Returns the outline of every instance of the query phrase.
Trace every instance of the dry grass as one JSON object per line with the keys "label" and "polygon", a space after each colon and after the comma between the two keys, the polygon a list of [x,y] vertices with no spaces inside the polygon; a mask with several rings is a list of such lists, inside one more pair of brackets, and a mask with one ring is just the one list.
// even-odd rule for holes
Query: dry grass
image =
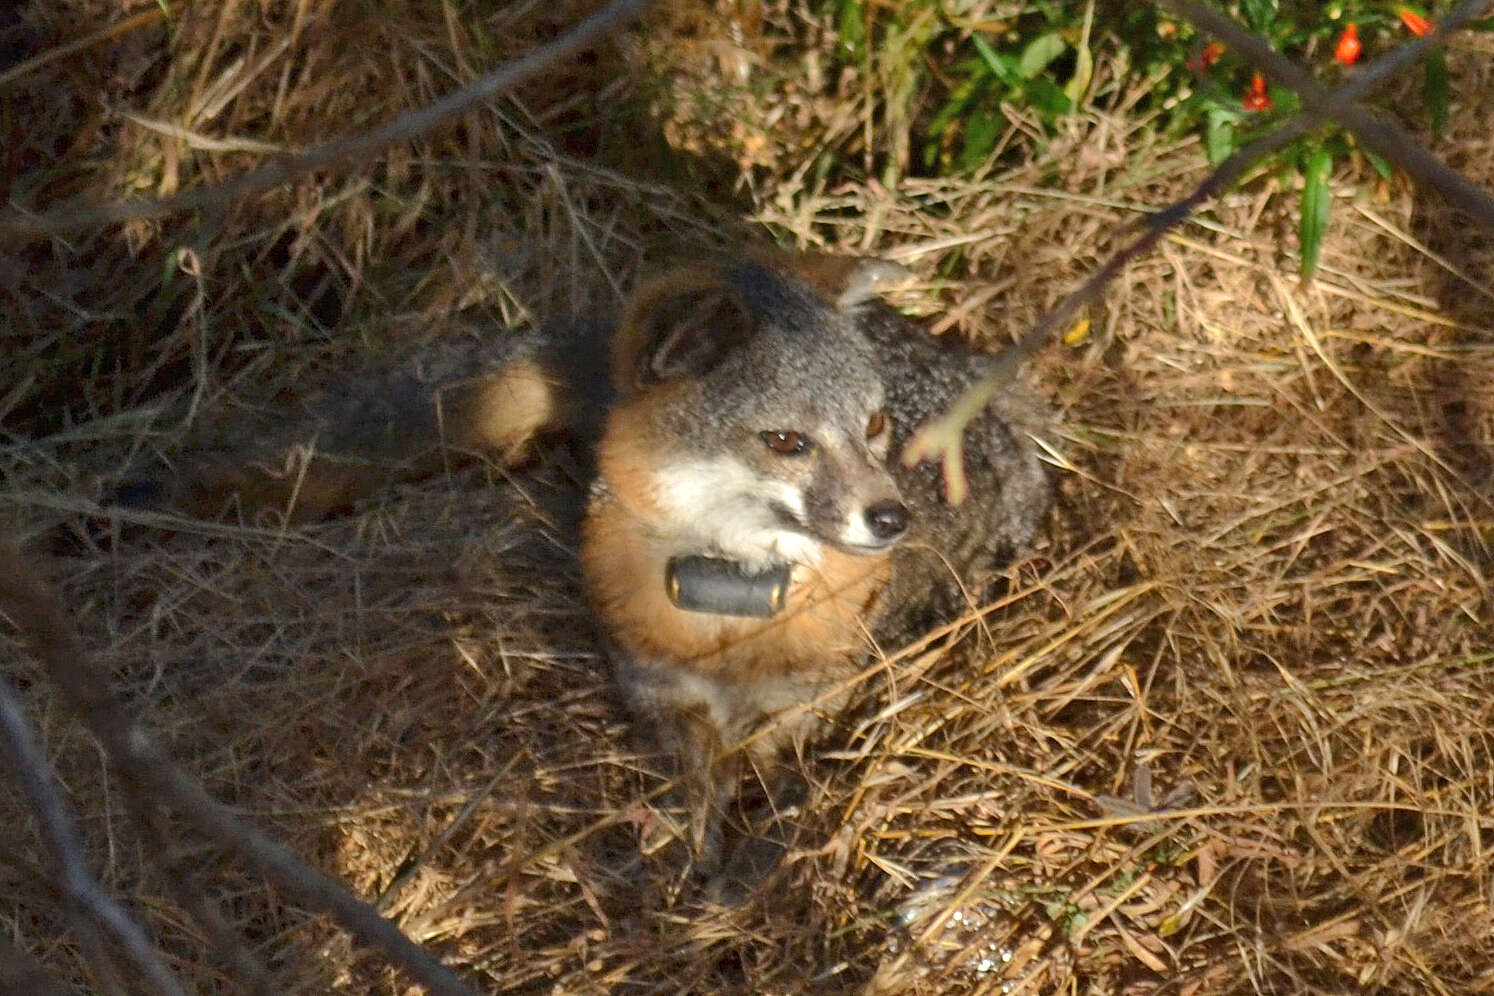
{"label": "dry grass", "polygon": [[[743,907],[712,908],[678,880],[674,853],[638,858],[655,777],[634,750],[580,603],[570,546],[576,487],[564,452],[517,480],[482,467],[396,492],[356,517],[304,530],[98,525],[90,509],[95,477],[346,367],[439,335],[498,335],[525,322],[608,309],[649,256],[731,240],[745,216],[770,225],[784,243],[890,255],[930,278],[905,301],[941,331],[1002,343],[1119,244],[1121,224],[1199,178],[1197,150],[1158,142],[1135,116],[1099,109],[1018,166],[971,181],[816,181],[823,141],[853,142],[865,95],[800,102],[787,59],[823,48],[819,27],[776,10],[735,39],[692,8],[656,14],[648,30],[438,136],[341,174],[311,178],[224,216],[5,248],[0,340],[18,374],[2,385],[5,528],[47,551],[87,638],[147,722],[211,788],[370,898],[490,992],[1494,992],[1494,642],[1488,637],[1494,358],[1487,248],[1434,204],[1399,187],[1340,198],[1316,286],[1295,284],[1286,215],[1255,190],[1233,196],[1126,275],[1081,341],[1051,348],[1032,377],[1056,411],[1048,441],[1066,473],[1050,535],[960,645],[894,652],[806,770],[814,785],[783,869]],[[171,32],[144,28],[20,83],[5,95],[8,194],[27,203],[205,183],[259,161],[251,142],[296,148],[428,99],[571,21],[587,4],[512,4],[484,13],[430,4],[226,3],[173,5]],[[185,978],[203,992],[231,989],[225,963],[176,904],[94,750],[24,663],[15,666],[110,887],[133,902]],[[187,836],[177,843],[287,992],[404,992],[396,975]],[[79,986],[91,981],[26,818],[0,824],[0,916],[11,939]],[[1487,102],[1467,101],[1440,148],[1479,182],[1492,180]],[[30,12],[45,44],[108,22],[118,5],[72,0]],[[1489,80],[1465,58],[1454,93],[1485,93]]]}

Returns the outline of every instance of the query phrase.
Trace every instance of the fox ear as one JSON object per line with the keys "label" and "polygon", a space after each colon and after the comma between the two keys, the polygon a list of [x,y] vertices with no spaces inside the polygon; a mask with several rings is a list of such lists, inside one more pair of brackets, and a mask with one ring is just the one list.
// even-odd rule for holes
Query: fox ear
{"label": "fox ear", "polygon": [[913,273],[903,265],[871,257],[836,256],[814,252],[788,254],[775,250],[768,251],[758,250],[752,256],[765,265],[788,273],[812,288],[842,313],[851,313],[873,300],[886,290],[912,279]]}
{"label": "fox ear", "polygon": [[835,304],[843,312],[853,311],[875,298],[885,290],[911,280],[914,275],[910,270],[900,264],[873,258],[861,258],[853,261],[837,291]]}
{"label": "fox ear", "polygon": [[643,286],[628,303],[614,346],[614,379],[624,392],[644,389],[668,381],[702,376],[712,370],[728,353],[750,339],[754,327],[750,314],[737,294],[715,273],[694,272],[671,274]]}

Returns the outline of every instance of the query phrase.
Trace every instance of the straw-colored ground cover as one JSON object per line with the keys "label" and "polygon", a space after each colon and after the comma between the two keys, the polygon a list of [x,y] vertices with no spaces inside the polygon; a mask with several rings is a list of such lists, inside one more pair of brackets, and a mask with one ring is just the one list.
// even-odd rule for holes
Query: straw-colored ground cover
{"label": "straw-colored ground cover", "polygon": [[[1316,284],[1297,284],[1289,217],[1260,180],[1182,227],[1114,286],[1088,325],[1046,351],[1027,377],[1053,416],[1043,436],[1061,478],[1051,529],[993,602],[963,621],[961,641],[892,648],[804,769],[813,784],[784,865],[756,897],[733,909],[703,903],[670,851],[639,857],[655,777],[630,738],[580,600],[572,553],[576,462],[562,446],[521,476],[482,466],[393,491],[348,519],[296,530],[99,517],[97,482],[217,427],[254,423],[324,379],[410,348],[608,310],[650,261],[768,231],[780,244],[899,259],[924,279],[898,301],[941,333],[1000,348],[1124,241],[1126,223],[1177,196],[1204,174],[1196,143],[1157,136],[1129,93],[1111,92],[1064,129],[968,179],[854,180],[870,104],[855,79],[816,81],[829,40],[811,12],[745,4],[655,12],[642,29],[434,136],[208,216],[0,246],[2,528],[41,556],[131,707],[209,788],[368,897],[487,992],[874,992],[1465,993],[1494,991],[1494,640],[1489,636],[1494,345],[1484,237],[1403,184],[1342,183]],[[11,83],[3,94],[4,184],[21,204],[196,187],[427,101],[563,28],[586,4],[195,3]],[[226,963],[172,898],[156,851],[134,834],[112,775],[6,632],[6,674],[23,688],[108,886],[133,904],[183,977],[203,992],[234,991]],[[185,832],[173,857],[196,870],[285,992],[406,992],[400,976]],[[7,785],[0,793],[0,930],[63,978],[95,988],[29,820]],[[1485,53],[1470,42],[1453,57],[1459,101],[1438,151],[1480,183],[1494,177]],[[28,12],[39,51],[118,19],[119,4],[71,0]]]}

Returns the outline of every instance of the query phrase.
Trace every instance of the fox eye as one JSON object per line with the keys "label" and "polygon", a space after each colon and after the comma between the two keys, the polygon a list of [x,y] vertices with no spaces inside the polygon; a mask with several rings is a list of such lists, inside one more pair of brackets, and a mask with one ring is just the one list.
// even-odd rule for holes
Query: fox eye
{"label": "fox eye", "polygon": [[763,432],[759,435],[770,450],[782,455],[800,455],[808,451],[811,447],[811,441],[804,435],[795,431],[780,430]]}
{"label": "fox eye", "polygon": [[866,426],[865,434],[867,439],[871,440],[881,436],[886,429],[888,421],[884,412],[878,411],[871,416]]}

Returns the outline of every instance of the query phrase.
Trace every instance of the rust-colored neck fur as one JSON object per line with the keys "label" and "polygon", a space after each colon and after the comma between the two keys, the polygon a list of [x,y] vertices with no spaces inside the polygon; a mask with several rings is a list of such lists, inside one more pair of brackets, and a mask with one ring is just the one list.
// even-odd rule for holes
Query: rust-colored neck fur
{"label": "rust-colored neck fur", "polygon": [[858,557],[831,550],[815,567],[796,566],[785,609],[770,619],[731,617],[680,610],[669,600],[664,583],[667,560],[682,553],[676,536],[656,532],[612,494],[595,497],[583,527],[582,566],[594,611],[619,647],[642,662],[668,662],[711,676],[748,679],[810,668],[834,668],[860,653],[867,643],[866,630],[879,608],[879,596],[889,577],[889,557]]}
{"label": "rust-colored neck fur", "polygon": [[672,604],[665,589],[666,564],[672,556],[706,552],[688,547],[693,540],[687,523],[669,523],[657,506],[652,474],[661,444],[649,415],[651,398],[644,397],[614,409],[598,453],[599,478],[604,484],[593,497],[584,522],[581,549],[582,567],[593,609],[620,649],[642,662],[670,663],[713,678],[746,681],[795,671],[842,671],[866,648],[868,628],[881,610],[881,593],[890,578],[890,556],[856,556],[827,548],[816,565],[795,565],[785,608],[770,619],[742,618],[681,610]]}

